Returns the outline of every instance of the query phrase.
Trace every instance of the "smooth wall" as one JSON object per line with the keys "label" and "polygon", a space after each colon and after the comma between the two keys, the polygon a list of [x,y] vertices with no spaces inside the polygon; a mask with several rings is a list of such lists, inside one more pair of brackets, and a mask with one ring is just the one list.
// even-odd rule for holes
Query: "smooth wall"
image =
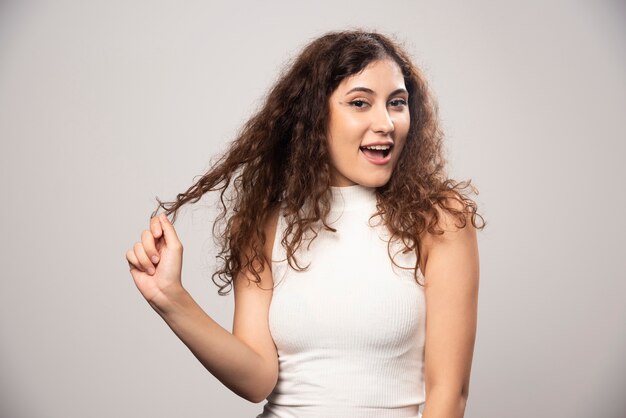
{"label": "smooth wall", "polygon": [[[282,68],[309,41],[329,30],[360,27],[390,34],[402,41],[427,76],[438,100],[452,178],[471,179],[481,193],[475,198],[489,226],[479,234],[481,265],[479,316],[467,418],[623,418],[626,414],[626,313],[625,208],[626,6],[619,1],[345,1],[290,2],[120,1],[4,1],[0,2],[0,364],[0,415],[7,418],[160,417],[255,417],[263,408],[237,397],[207,372],[143,299],[128,272],[124,253],[139,239],[158,198],[172,200],[206,170],[257,107]],[[215,266],[216,248],[210,235],[216,195],[183,210],[176,226],[185,247],[183,283],[204,309],[226,329],[232,330],[233,296],[219,297],[210,276]]]}

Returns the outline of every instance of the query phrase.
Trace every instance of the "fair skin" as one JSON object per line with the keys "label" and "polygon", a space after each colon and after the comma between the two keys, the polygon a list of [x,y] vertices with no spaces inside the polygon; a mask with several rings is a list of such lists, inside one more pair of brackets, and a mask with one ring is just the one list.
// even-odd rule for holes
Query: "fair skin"
{"label": "fair skin", "polygon": [[[269,330],[268,318],[273,282],[270,266],[265,263],[260,286],[249,282],[250,274],[242,271],[234,280],[235,308],[232,334],[221,327],[200,308],[182,286],[181,277],[183,249],[172,224],[162,215],[150,220],[150,230],[142,231],[141,240],[126,255],[131,274],[140,292],[205,367],[225,385],[240,396],[253,402],[261,402],[270,394],[278,379],[277,352]],[[440,236],[424,234],[420,268],[425,278],[426,316],[425,368],[426,402],[422,418],[463,418],[467,396],[476,329],[479,267],[476,232],[469,219],[465,228],[459,229],[450,215],[440,210],[440,225],[446,232]],[[408,98],[399,68],[392,60],[374,61],[360,73],[344,79],[330,97],[329,147],[332,163],[332,184],[340,187],[358,184],[370,187],[382,186],[389,180],[405,141],[410,122],[407,108],[400,103]],[[388,162],[374,165],[364,157],[360,147],[375,141],[387,141],[393,144]],[[267,238],[264,248],[265,258],[270,260],[279,211],[273,210],[264,228]]]}
{"label": "fair skin", "polygon": [[[468,217],[466,228],[457,228],[452,217],[445,212],[439,211],[442,229],[447,232],[440,236],[422,234],[423,250],[419,269],[424,272],[426,308],[425,369],[426,401],[423,418],[462,417],[468,395],[470,373],[476,330],[479,268],[476,232]],[[332,184],[339,187],[357,184],[374,187],[386,184],[390,177],[405,143],[410,123],[409,108],[401,103],[409,101],[400,67],[392,60],[383,60],[371,63],[360,73],[344,79],[330,97],[329,148],[333,163]],[[382,165],[372,164],[364,157],[360,146],[379,141],[394,142],[389,163]],[[463,209],[454,201],[449,201],[457,209]]]}
{"label": "fair skin", "polygon": [[[137,287],[147,301],[208,371],[237,395],[252,402],[259,403],[267,397],[276,384],[278,376],[277,352],[270,334],[267,319],[272,292],[263,290],[255,284],[249,282],[250,273],[241,273],[235,280],[235,313],[232,333],[222,327],[204,312],[182,285],[181,279],[183,248],[174,227],[164,215],[151,218],[149,230],[144,230],[140,239],[126,255],[132,277]],[[272,275],[266,263],[261,275],[261,288],[272,288]],[[274,211],[266,227],[266,234],[275,231],[275,222],[278,214]],[[272,239],[268,239],[264,249],[266,256],[271,252]],[[156,263],[150,260],[155,257]]]}
{"label": "fair skin", "polygon": [[[471,367],[476,333],[479,277],[479,259],[476,230],[470,222],[470,217],[466,216],[466,225],[462,230],[455,225],[456,220],[438,208],[441,220],[439,224],[445,232],[439,236],[423,234],[424,255],[419,268],[424,272],[426,308],[425,366],[426,403],[422,418],[459,418],[463,417],[468,396]],[[462,207],[455,200],[448,203],[461,211]]]}
{"label": "fair skin", "polygon": [[[358,184],[370,187],[378,187],[386,184],[389,180],[403,148],[410,125],[410,116],[407,105],[408,95],[400,68],[394,61],[385,59],[370,63],[361,73],[344,78],[329,98],[329,113],[328,144],[332,164],[331,175],[331,185],[340,187]],[[390,160],[385,164],[372,164],[365,156],[361,146],[382,142],[393,144],[390,153]]]}

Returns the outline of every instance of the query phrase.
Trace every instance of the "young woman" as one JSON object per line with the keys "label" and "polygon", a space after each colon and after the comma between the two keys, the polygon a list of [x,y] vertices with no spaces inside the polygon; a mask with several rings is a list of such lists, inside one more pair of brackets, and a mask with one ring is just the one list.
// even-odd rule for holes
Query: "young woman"
{"label": "young woman", "polygon": [[[151,217],[150,226],[126,256],[133,280],[144,297],[207,369],[233,392],[254,403],[267,399],[261,417],[390,417],[459,418],[465,411],[476,330],[479,265],[476,233],[477,206],[460,191],[472,184],[447,179],[435,104],[423,76],[399,45],[383,34],[355,30],[329,33],[309,43],[270,91],[264,105],[246,124],[230,148],[203,177],[173,202],[161,202]],[[220,326],[199,307],[181,284],[183,247],[173,225],[179,207],[219,189],[223,210],[217,218],[226,226],[219,234],[223,264],[212,276],[222,296],[234,288],[235,310],[232,334]],[[160,207],[167,213],[154,216]]]}

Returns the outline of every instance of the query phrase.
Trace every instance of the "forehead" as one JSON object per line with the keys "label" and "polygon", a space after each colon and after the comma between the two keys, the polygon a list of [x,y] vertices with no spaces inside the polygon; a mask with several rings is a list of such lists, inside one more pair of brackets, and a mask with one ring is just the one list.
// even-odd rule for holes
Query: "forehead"
{"label": "forehead", "polygon": [[343,91],[359,86],[368,87],[374,90],[380,89],[384,90],[388,89],[393,90],[398,88],[405,87],[404,78],[401,69],[397,63],[390,59],[384,59],[371,62],[360,72],[344,78],[338,86],[336,90]]}

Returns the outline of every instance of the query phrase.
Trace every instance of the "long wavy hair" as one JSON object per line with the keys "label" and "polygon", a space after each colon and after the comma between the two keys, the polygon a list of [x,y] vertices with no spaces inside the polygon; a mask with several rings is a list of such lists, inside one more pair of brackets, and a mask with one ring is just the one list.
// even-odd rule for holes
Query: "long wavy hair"
{"label": "long wavy hair", "polygon": [[[246,122],[225,152],[219,156],[208,171],[185,192],[178,194],[174,202],[163,202],[157,198],[158,206],[151,216],[155,216],[161,207],[174,223],[178,211],[185,203],[195,203],[207,192],[220,191],[221,210],[213,227],[213,234],[221,248],[216,258],[223,260],[211,277],[222,295],[228,295],[238,274],[247,268],[258,285],[266,260],[263,250],[266,239],[264,225],[277,205],[282,205],[287,226],[282,236],[276,236],[286,250],[289,266],[300,271],[307,268],[299,265],[295,255],[307,231],[313,231],[313,239],[317,236],[316,225],[335,232],[326,222],[331,200],[331,168],[326,134],[329,117],[328,98],[343,79],[360,72],[371,62],[389,58],[399,64],[409,96],[410,125],[404,148],[388,184],[376,188],[377,212],[371,216],[380,216],[392,235],[387,251],[397,267],[389,250],[392,240],[400,240],[405,247],[403,252],[413,251],[418,255],[413,275],[417,281],[421,247],[420,236],[426,230],[432,234],[442,234],[437,206],[457,218],[461,227],[465,227],[467,214],[475,228],[482,229],[485,225],[484,219],[477,212],[477,204],[461,191],[469,187],[478,195],[478,191],[469,181],[457,182],[447,177],[443,152],[443,135],[438,122],[436,101],[430,93],[424,76],[397,42],[380,33],[358,30],[329,32],[309,43],[295,59],[283,70],[258,111]],[[476,224],[477,215],[483,220],[482,227]]]}

